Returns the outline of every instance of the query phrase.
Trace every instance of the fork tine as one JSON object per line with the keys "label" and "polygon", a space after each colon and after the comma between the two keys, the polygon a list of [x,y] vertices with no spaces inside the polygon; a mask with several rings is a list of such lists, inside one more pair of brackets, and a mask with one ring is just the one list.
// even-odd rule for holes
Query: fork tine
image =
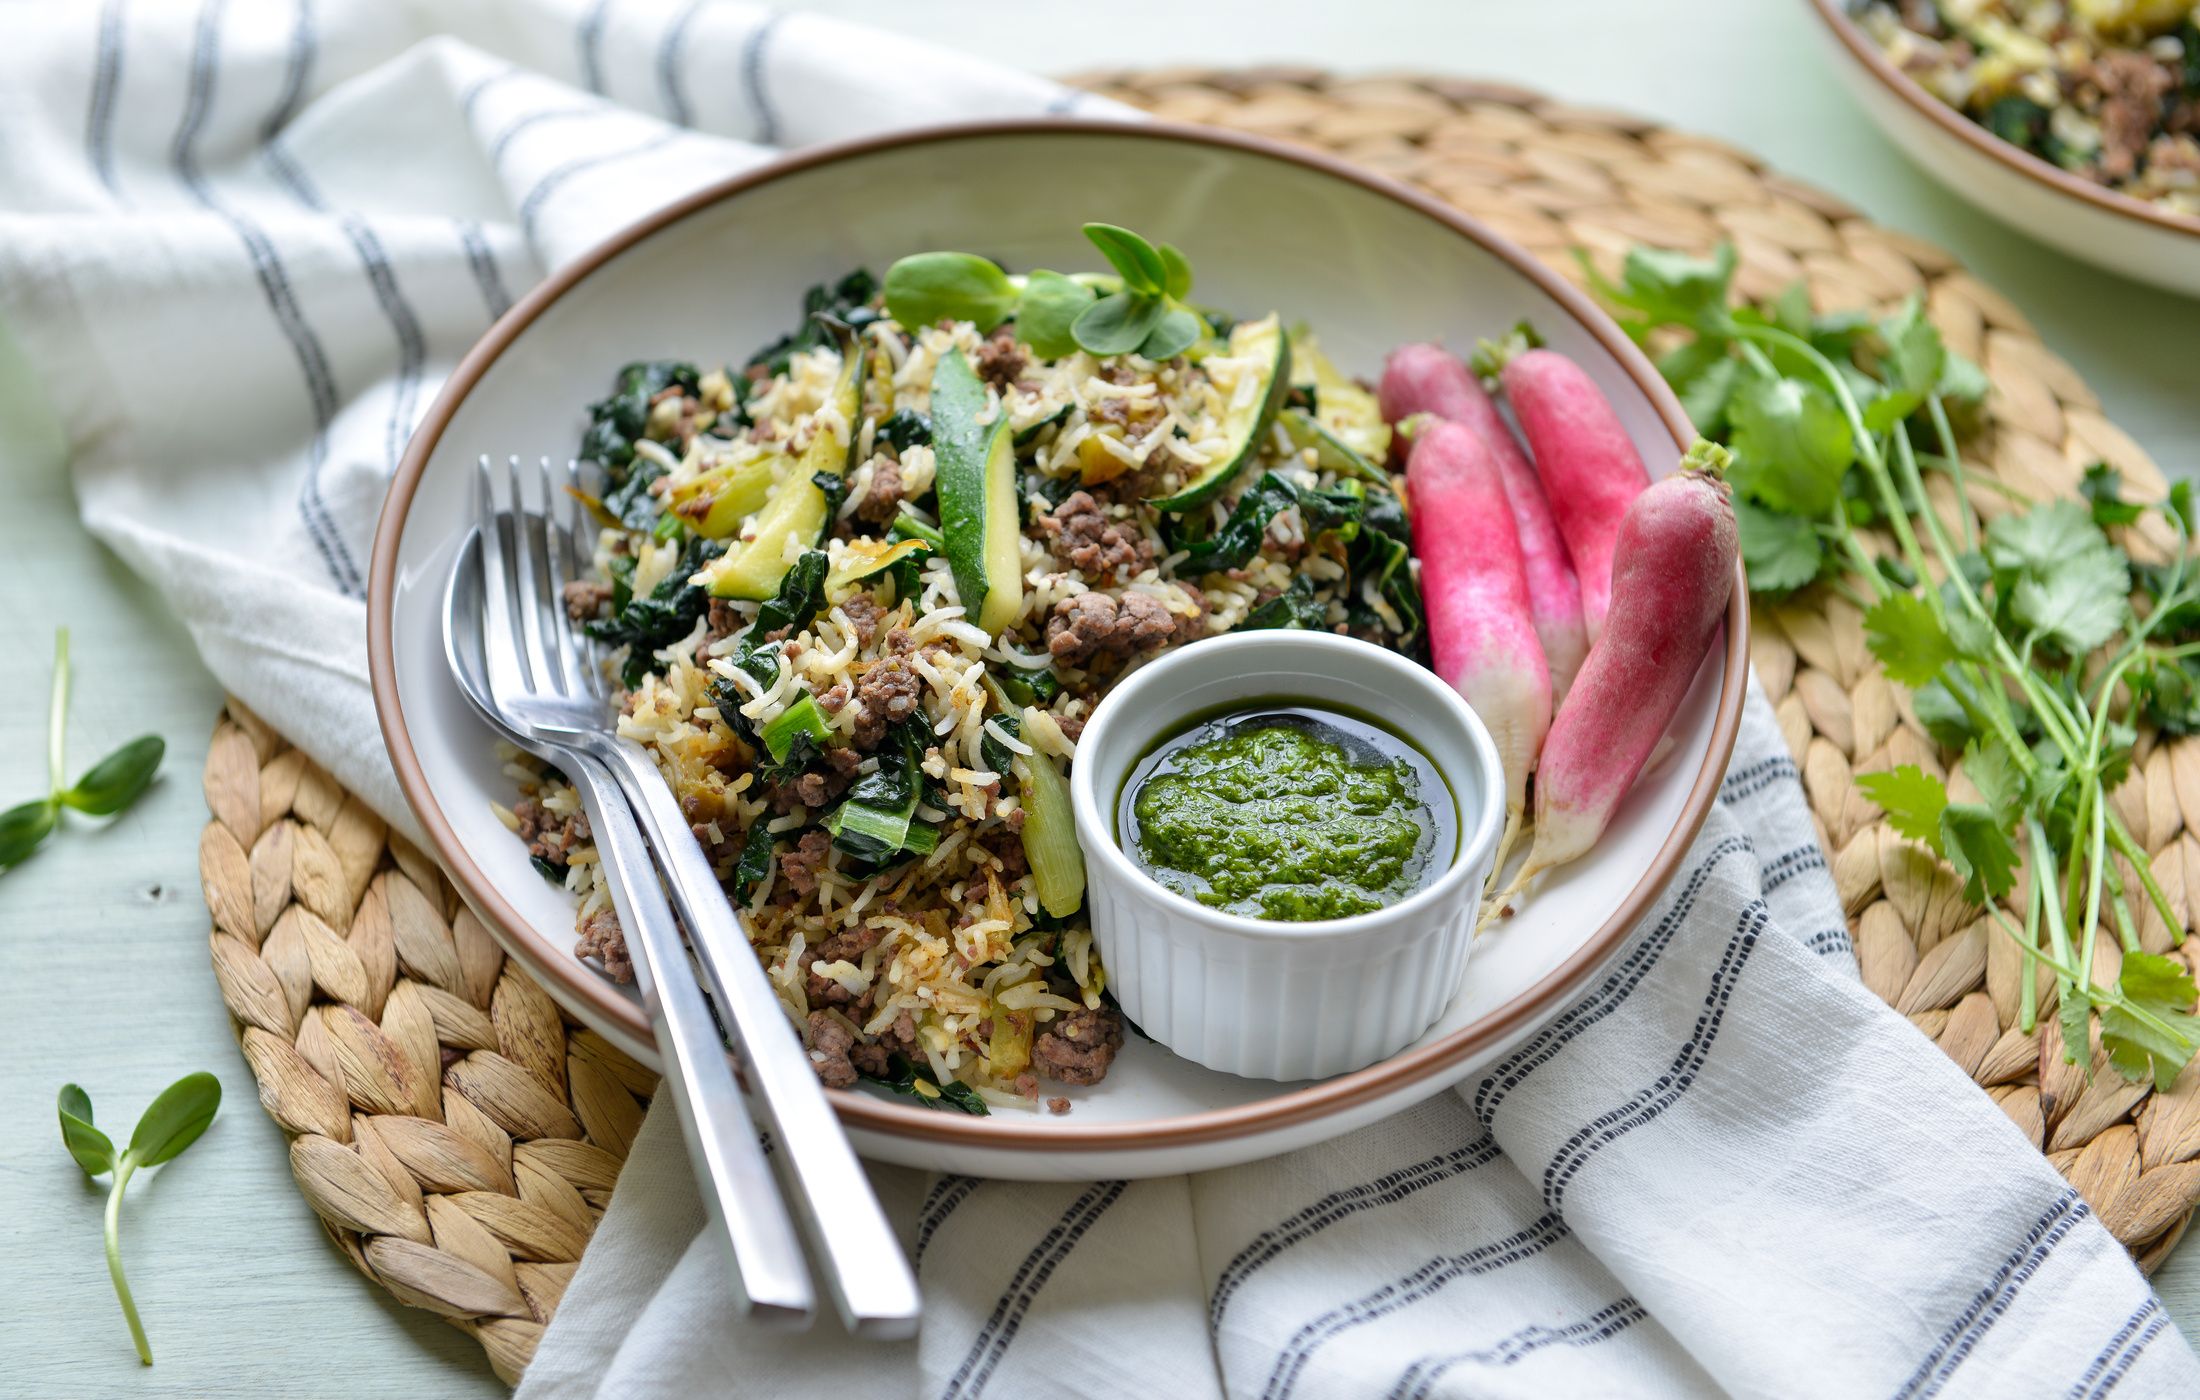
{"label": "fork tine", "polygon": [[528,686],[520,665],[513,624],[513,602],[503,528],[497,508],[493,471],[487,454],[482,454],[478,463],[475,484],[475,509],[479,544],[478,571],[481,590],[481,619],[485,670],[492,698],[503,704],[524,693]]}
{"label": "fork tine", "polygon": [[538,474],[543,501],[542,524],[547,562],[550,610],[548,620],[553,636],[563,692],[576,696],[588,693],[574,627],[564,598],[566,586],[577,576],[570,560],[573,553],[559,520],[557,487],[549,457],[539,457]]}
{"label": "fork tine", "polygon": [[[566,502],[570,521],[569,534],[574,552],[576,577],[584,576],[593,564],[596,535],[593,519],[581,499],[583,480],[577,460],[569,459],[565,469]],[[600,648],[594,639],[583,632],[575,632],[574,639],[580,655],[583,680],[589,693],[599,699],[605,698]]]}
{"label": "fork tine", "polygon": [[508,469],[513,499],[511,518],[514,546],[512,575],[514,600],[519,616],[523,658],[535,690],[562,693],[564,677],[552,664],[545,642],[542,615],[542,585],[535,534],[541,518],[528,509],[522,469],[517,455],[508,457]]}

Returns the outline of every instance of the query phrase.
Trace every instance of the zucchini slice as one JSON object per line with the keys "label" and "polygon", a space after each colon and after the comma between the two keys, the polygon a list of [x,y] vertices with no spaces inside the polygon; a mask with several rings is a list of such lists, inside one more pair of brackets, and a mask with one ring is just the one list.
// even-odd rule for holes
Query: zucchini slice
{"label": "zucchini slice", "polygon": [[807,548],[816,545],[829,522],[830,503],[813,478],[819,474],[844,475],[861,406],[864,368],[868,357],[855,330],[829,318],[843,366],[828,406],[837,410],[837,423],[829,415],[789,471],[770,491],[757,516],[753,534],[706,567],[693,580],[713,595],[762,601],[774,596],[790,562],[790,541]]}
{"label": "zucchini slice", "polygon": [[872,578],[911,556],[929,553],[934,546],[920,537],[891,542],[868,539],[855,539],[846,541],[825,580],[824,589],[828,597],[835,596],[851,585]]}
{"label": "zucchini slice", "polygon": [[1293,387],[1307,391],[1312,404],[1312,416],[1333,439],[1366,461],[1380,465],[1388,456],[1393,432],[1382,416],[1376,395],[1342,374],[1311,338],[1302,336],[1295,344],[1292,378]]}
{"label": "zucchini slice", "polygon": [[751,461],[719,467],[699,475],[672,490],[667,512],[704,538],[723,539],[734,535],[741,521],[761,508],[770,496],[782,454],[768,454]]}
{"label": "zucchini slice", "polygon": [[1361,478],[1388,486],[1388,475],[1356,452],[1314,415],[1301,408],[1285,408],[1277,419],[1293,446],[1301,450],[1314,449],[1317,467],[1343,476]]}
{"label": "zucchini slice", "polygon": [[930,387],[936,469],[935,484],[946,554],[967,617],[993,635],[1014,624],[1022,605],[1021,516],[1012,438],[1005,413],[998,413],[989,425],[977,421],[988,405],[987,391],[960,350],[941,358]]}
{"label": "zucchini slice", "polygon": [[1148,499],[1148,504],[1162,511],[1181,512],[1206,503],[1254,461],[1289,390],[1292,370],[1292,346],[1278,315],[1272,313],[1261,320],[1238,324],[1231,333],[1227,357],[1254,362],[1242,372],[1255,377],[1251,387],[1239,381],[1222,387],[1230,399],[1224,425],[1229,447],[1172,495]]}

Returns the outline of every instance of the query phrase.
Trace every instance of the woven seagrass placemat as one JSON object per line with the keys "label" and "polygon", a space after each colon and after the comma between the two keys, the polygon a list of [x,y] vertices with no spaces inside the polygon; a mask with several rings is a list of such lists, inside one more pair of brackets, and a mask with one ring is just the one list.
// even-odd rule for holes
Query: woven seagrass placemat
{"label": "woven seagrass placemat", "polygon": [[[254,716],[233,703],[217,729],[205,776],[211,820],[200,845],[214,968],[268,1112],[290,1133],[297,1183],[347,1257],[384,1289],[471,1332],[507,1381],[522,1371],[602,1210],[654,1079],[592,1032],[565,1023],[550,998],[510,964],[432,864]],[[1740,252],[1739,292],[1764,298],[1802,280],[1820,309],[1879,309],[1919,293],[1951,347],[1985,367],[1996,389],[1969,469],[2032,499],[2075,493],[2086,465],[2105,459],[2142,499],[2165,492],[2163,475],[2008,301],[1938,248],[1874,224],[1838,199],[1781,177],[1729,144],[1487,83],[1411,76],[1338,79],[1310,70],[1274,69],[1086,74],[1080,84],[1172,120],[1209,123],[1325,149],[1414,185],[1466,210],[1578,281],[1575,247],[1610,267],[1636,242],[1701,252],[1729,240]],[[2021,973],[2014,948],[1966,908],[1953,873],[1886,827],[1852,775],[1911,762],[1944,774],[1947,761],[1866,649],[1858,611],[1831,594],[1755,609],[1752,656],[1803,777],[1871,990],[1900,1010],[1993,1096],[2148,1269],[2175,1245],[2200,1197],[2200,1064],[2165,1092],[2062,1064],[2057,1043],[2014,1029]],[[2200,739],[2141,740],[2141,760],[2113,800],[2190,927],[2200,915]],[[2144,946],[2168,951],[2172,931],[2143,904]],[[2099,976],[2113,979],[2118,943],[2101,939]],[[2161,538],[2126,537],[2134,556],[2159,557]],[[2009,508],[2002,495],[1977,492],[1986,513]],[[2175,952],[2200,967],[2200,939]],[[1943,491],[1943,513],[1966,508]]]}

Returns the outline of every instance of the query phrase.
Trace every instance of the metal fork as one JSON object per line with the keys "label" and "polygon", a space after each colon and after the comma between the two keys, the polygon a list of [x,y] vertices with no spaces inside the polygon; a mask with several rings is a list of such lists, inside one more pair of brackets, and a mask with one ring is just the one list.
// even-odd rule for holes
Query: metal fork
{"label": "metal fork", "polygon": [[[707,1215],[731,1251],[736,1290],[753,1321],[798,1330],[815,1319],[815,1295],[798,1240],[703,994],[689,973],[687,954],[638,824],[604,763],[538,728],[540,713],[568,703],[601,707],[600,676],[585,645],[570,645],[553,656],[538,645],[541,637],[539,589],[529,580],[535,559],[569,552],[570,540],[537,517],[497,511],[486,462],[476,485],[478,526],[453,571],[446,600],[445,643],[453,672],[471,701],[509,740],[560,767],[572,779],[582,799],[667,1072],[663,1082],[672,1096]],[[515,501],[520,490],[516,464],[510,478]]]}
{"label": "metal fork", "polygon": [[[914,1334],[920,1310],[915,1277],[726,894],[652,758],[639,744],[617,735],[590,644],[576,634],[563,603],[563,587],[584,573],[577,542],[591,538],[579,510],[577,468],[553,469],[546,457],[534,475],[542,509],[527,507],[526,474],[514,458],[509,460],[511,557],[500,557],[501,537],[485,529],[484,574],[506,579],[518,620],[517,633],[504,639],[507,652],[525,657],[534,683],[499,687],[498,706],[542,741],[599,763],[623,792],[660,865],[702,972],[726,1024],[758,1117],[772,1130],[793,1204],[845,1324],[858,1337],[897,1338]],[[482,519],[494,518],[494,474],[484,456],[478,481]],[[572,527],[564,531],[546,518],[561,493],[570,503]],[[685,969],[660,961],[660,992],[675,980],[694,991]],[[493,605],[487,650],[498,651]]]}

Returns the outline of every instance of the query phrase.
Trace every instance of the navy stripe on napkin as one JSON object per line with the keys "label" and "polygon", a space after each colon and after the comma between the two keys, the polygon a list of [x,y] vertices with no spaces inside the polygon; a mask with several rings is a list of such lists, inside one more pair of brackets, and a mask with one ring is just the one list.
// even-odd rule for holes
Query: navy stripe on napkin
{"label": "navy stripe on napkin", "polygon": [[941,1394],[943,1400],[959,1397],[969,1400],[981,1394],[1014,1337],[1027,1310],[1057,1266],[1066,1258],[1088,1229],[1121,1197],[1129,1183],[1119,1180],[1091,1185],[1065,1212],[1025,1258],[960,1365]]}
{"label": "navy stripe on napkin", "polygon": [[1437,1257],[1396,1281],[1314,1319],[1298,1329],[1282,1349],[1262,1393],[1263,1400],[1287,1400],[1318,1347],[1351,1329],[1374,1321],[1435,1294],[1457,1279],[1484,1275],[1534,1256],[1572,1235],[1569,1229],[1556,1213],[1547,1213],[1525,1229],[1498,1241],[1459,1255]]}
{"label": "navy stripe on napkin", "polygon": [[314,431],[298,507],[309,536],[340,591],[355,597],[363,593],[362,576],[320,491],[319,474],[327,455],[327,433],[336,413],[337,395],[325,351],[305,320],[276,249],[262,228],[221,201],[198,164],[196,143],[214,99],[225,0],[205,0],[197,22],[184,112],[170,155],[175,174],[195,201],[227,223],[243,244],[272,311],[301,368],[306,384]]}
{"label": "navy stripe on napkin", "polygon": [[2027,1232],[2022,1242],[2008,1255],[1991,1280],[1981,1287],[1961,1314],[1946,1329],[1903,1386],[1895,1392],[1895,1400],[1918,1400],[1935,1394],[2015,1300],[2018,1294],[2060,1241],[2091,1212],[2073,1188],[2060,1192]]}
{"label": "navy stripe on napkin", "polygon": [[113,119],[123,62],[125,0],[104,0],[98,25],[92,87],[86,125],[86,159],[110,193],[120,195],[113,160]]}
{"label": "navy stripe on napkin", "polygon": [[1552,1346],[1588,1347],[1609,1339],[1650,1315],[1635,1298],[1624,1296],[1587,1317],[1566,1326],[1555,1328],[1533,1323],[1483,1348],[1418,1360],[1402,1376],[1386,1400],[1427,1400],[1437,1380],[1447,1371],[1462,1364],[1496,1368],[1509,1367],[1531,1355]]}
{"label": "navy stripe on napkin", "polygon": [[1668,1110],[1687,1092],[1705,1065],[1719,1033],[1734,986],[1769,921],[1769,911],[1760,899],[1744,907],[1735,935],[1729,941],[1712,976],[1703,1006],[1691,1034],[1665,1072],[1630,1099],[1578,1130],[1548,1163],[1543,1174],[1543,1193],[1548,1208],[1559,1211],[1568,1184],[1593,1154]]}
{"label": "navy stripe on napkin", "polygon": [[1330,1193],[1271,1228],[1261,1232],[1228,1263],[1219,1276],[1209,1306],[1210,1327],[1217,1328],[1232,1297],[1250,1275],[1292,1247],[1351,1215],[1406,1199],[1420,1191],[1501,1158],[1503,1150],[1486,1133],[1475,1141],[1398,1169],[1369,1181]]}

